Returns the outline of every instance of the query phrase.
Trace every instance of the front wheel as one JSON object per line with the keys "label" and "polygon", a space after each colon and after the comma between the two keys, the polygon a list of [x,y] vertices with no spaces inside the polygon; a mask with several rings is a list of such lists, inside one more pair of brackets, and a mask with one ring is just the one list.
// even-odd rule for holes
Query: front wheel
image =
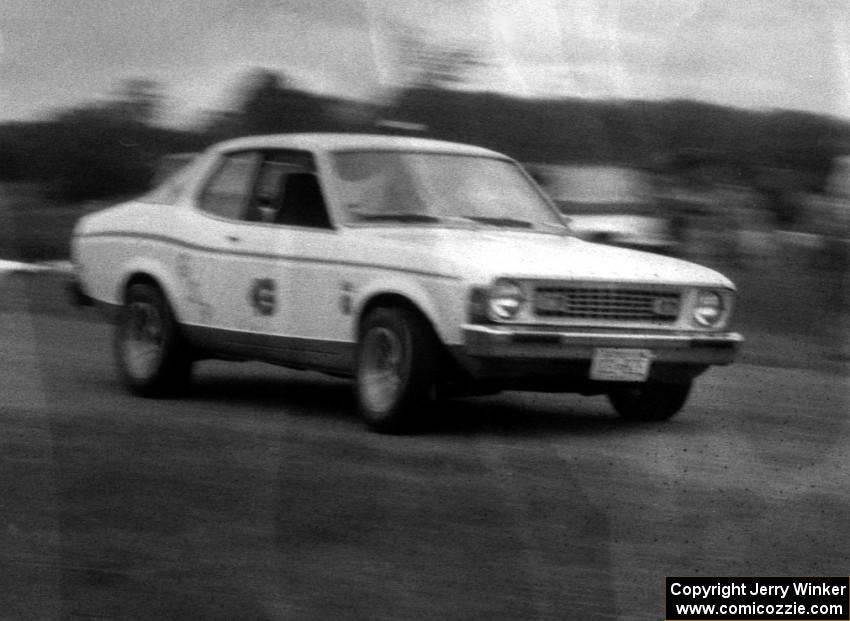
{"label": "front wheel", "polygon": [[184,390],[188,384],[191,376],[192,360],[167,301],[161,291],[153,285],[138,283],[130,286],[127,291],[124,304],[120,310],[115,330],[114,351],[117,368],[124,383],[133,393],[147,397],[159,397],[172,396]]}
{"label": "front wheel", "polygon": [[396,433],[408,430],[432,400],[435,384],[435,364],[437,351],[435,338],[425,320],[413,311],[403,308],[378,308],[369,313],[362,325],[357,353],[356,390],[359,413],[373,430],[389,433]]}
{"label": "front wheel", "polygon": [[644,384],[631,384],[613,389],[608,394],[609,400],[616,411],[622,418],[635,421],[655,421],[669,419],[679,412],[687,400],[692,386],[692,382],[674,383],[649,382]]}

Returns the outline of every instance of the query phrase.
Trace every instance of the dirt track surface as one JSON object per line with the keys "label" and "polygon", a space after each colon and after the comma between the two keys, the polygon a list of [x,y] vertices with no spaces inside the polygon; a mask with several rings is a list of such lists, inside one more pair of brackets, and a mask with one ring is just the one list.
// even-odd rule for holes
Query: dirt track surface
{"label": "dirt track surface", "polygon": [[661,619],[664,575],[846,575],[850,548],[850,516],[847,375],[830,368],[773,368],[746,363],[711,370],[701,379],[685,412],[669,423],[624,426],[611,412],[604,398],[529,394],[454,401],[443,408],[427,434],[414,437],[383,437],[367,432],[351,413],[351,393],[347,383],[255,364],[201,363],[191,394],[177,401],[152,401],[130,397],[117,383],[110,361],[110,328],[92,313],[42,312],[39,304],[17,304],[25,279],[0,277],[0,341],[3,373],[0,377],[0,486],[0,553],[6,568],[0,575],[0,618],[26,619]]}

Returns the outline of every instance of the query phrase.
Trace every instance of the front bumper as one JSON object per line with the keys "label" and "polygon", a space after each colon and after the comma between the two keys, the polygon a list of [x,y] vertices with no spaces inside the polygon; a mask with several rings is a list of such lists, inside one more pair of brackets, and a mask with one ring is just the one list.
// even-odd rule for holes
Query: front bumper
{"label": "front bumper", "polygon": [[487,359],[589,362],[593,357],[595,348],[631,348],[647,349],[652,352],[653,364],[666,363],[703,366],[728,364],[733,361],[744,339],[738,332],[711,333],[675,332],[669,333],[659,332],[630,333],[602,330],[592,330],[546,329],[515,326],[468,325],[463,328],[464,343],[462,350],[464,355],[479,359]]}

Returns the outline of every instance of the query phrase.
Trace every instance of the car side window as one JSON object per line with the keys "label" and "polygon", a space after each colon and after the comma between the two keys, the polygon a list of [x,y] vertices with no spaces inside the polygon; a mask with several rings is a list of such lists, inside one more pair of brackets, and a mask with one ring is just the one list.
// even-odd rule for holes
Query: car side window
{"label": "car side window", "polygon": [[199,201],[199,206],[202,210],[220,217],[231,219],[241,219],[244,215],[248,206],[259,156],[257,152],[240,152],[225,155],[220,165],[202,192]]}
{"label": "car side window", "polygon": [[297,172],[287,175],[282,188],[280,206],[275,216],[275,223],[280,224],[316,228],[332,228],[328,215],[324,199],[322,195],[317,176],[312,173]]}
{"label": "car side window", "polygon": [[284,225],[331,229],[332,227],[311,154],[295,151],[271,151],[266,153],[258,174],[253,196],[245,216],[247,221],[258,221]]}
{"label": "car side window", "polygon": [[245,216],[245,220],[271,223],[275,221],[275,216],[280,207],[282,197],[281,192],[287,175],[303,169],[290,163],[267,157],[261,165],[251,201]]}

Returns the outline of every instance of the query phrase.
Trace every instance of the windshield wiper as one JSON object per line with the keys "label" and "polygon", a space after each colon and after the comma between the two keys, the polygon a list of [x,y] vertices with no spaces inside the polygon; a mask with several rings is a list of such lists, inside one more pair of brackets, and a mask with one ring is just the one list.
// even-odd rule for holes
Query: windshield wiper
{"label": "windshield wiper", "polygon": [[386,221],[401,222],[424,223],[435,223],[441,220],[437,217],[425,214],[407,213],[362,213],[357,215],[358,219],[365,221],[373,221],[377,222]]}
{"label": "windshield wiper", "polygon": [[496,226],[502,226],[518,228],[527,228],[529,229],[533,227],[532,223],[528,221],[510,218],[496,217],[472,216],[463,216],[466,218],[473,221]]}

